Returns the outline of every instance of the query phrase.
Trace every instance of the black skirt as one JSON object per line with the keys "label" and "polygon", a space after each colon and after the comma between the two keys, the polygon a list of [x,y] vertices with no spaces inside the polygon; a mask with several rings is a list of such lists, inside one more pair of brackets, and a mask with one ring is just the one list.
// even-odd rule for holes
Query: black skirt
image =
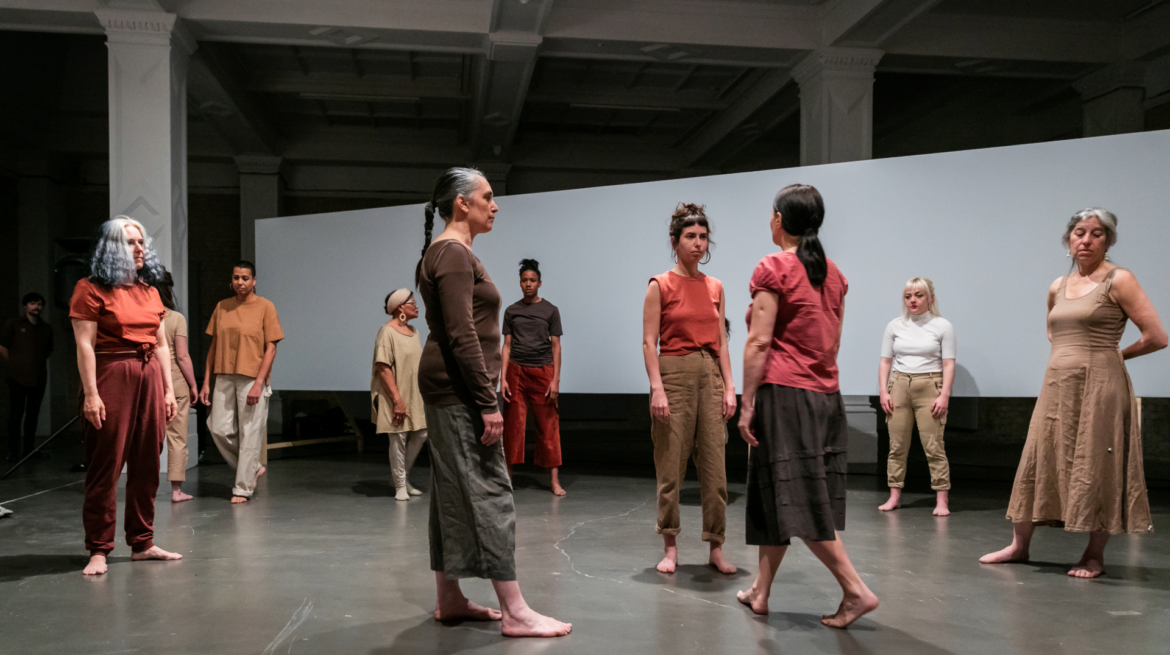
{"label": "black skirt", "polygon": [[829,394],[765,383],[758,390],[755,403],[754,433],[760,445],[751,449],[747,482],[746,539],[749,545],[786,546],[794,536],[806,541],[831,541],[835,539],[835,530],[844,530],[845,516],[848,430],[843,401],[839,392]]}

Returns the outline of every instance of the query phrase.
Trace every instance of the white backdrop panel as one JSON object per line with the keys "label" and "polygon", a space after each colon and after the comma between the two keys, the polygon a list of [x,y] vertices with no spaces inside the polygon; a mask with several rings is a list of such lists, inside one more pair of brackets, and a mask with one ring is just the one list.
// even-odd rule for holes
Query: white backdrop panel
{"label": "white backdrop panel", "polygon": [[[768,227],[772,197],[780,187],[797,182],[816,185],[826,199],[826,221],[820,233],[827,252],[850,280],[840,361],[842,393],[874,395],[881,335],[887,322],[899,314],[901,285],[912,276],[934,279],[942,313],[955,324],[959,345],[956,396],[1036,396],[1050,349],[1045,336],[1045,293],[1051,281],[1070,270],[1060,238],[1066,219],[1085,206],[1102,206],[1119,215],[1119,241],[1110,254],[1114,262],[1133,269],[1162,315],[1170,308],[1170,225],[1164,216],[1170,204],[1170,131],[1051,143],[600,188],[502,197],[493,232],[479,237],[473,246],[509,304],[520,298],[516,263],[525,256],[540,260],[545,284],[541,294],[560,308],[564,327],[562,392],[645,393],[648,387],[640,351],[641,309],[648,278],[671,267],[667,223],[677,201],[704,203],[713,222],[714,253],[704,272],[723,280],[732,327],[731,351],[738,387],[745,331],[743,316],[749,303],[748,280],[758,259],[774,250]],[[374,334],[387,318],[379,307],[392,289],[411,286],[422,243],[422,207],[415,206],[257,220],[258,289],[278,307],[286,334],[273,373],[279,389],[368,390]],[[1170,396],[1166,355],[1161,353],[1128,363],[1138,395]],[[1138,338],[1131,324],[1122,345]],[[425,321],[415,321],[425,340]]]}

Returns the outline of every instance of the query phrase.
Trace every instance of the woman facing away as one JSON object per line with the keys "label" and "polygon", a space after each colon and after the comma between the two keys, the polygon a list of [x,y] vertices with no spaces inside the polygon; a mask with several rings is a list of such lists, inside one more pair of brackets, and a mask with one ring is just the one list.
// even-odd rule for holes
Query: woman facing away
{"label": "woman facing away", "polygon": [[[475,237],[491,231],[497,210],[491,187],[481,172],[467,168],[450,168],[439,177],[425,211],[425,243],[415,278],[424,304],[429,333],[419,365],[419,388],[424,401],[432,466],[430,509],[430,558],[437,588],[435,618],[440,621],[467,620],[502,620],[502,634],[515,637],[556,637],[568,634],[573,626],[539,614],[527,606],[517,582],[515,567],[515,507],[501,439],[504,425],[495,394],[501,366],[499,318],[500,294],[472,248]],[[500,604],[499,611],[478,606],[463,595],[459,580],[470,577],[490,579]],[[431,235],[436,211],[445,221],[445,230],[432,242]]]}
{"label": "woman facing away", "polygon": [[890,497],[879,509],[887,512],[899,508],[913,428],[916,421],[929,465],[932,489],[936,491],[936,505],[933,515],[949,516],[949,465],[944,448],[944,432],[955,371],[956,343],[953,326],[939,314],[937,299],[931,279],[918,277],[907,281],[903,291],[903,314],[887,325],[883,338],[879,368],[880,403],[886,415],[890,437],[890,447],[887,466]]}
{"label": "woman facing away", "polygon": [[[235,505],[247,502],[253,495],[259,478],[266,470],[261,461],[262,451],[267,435],[268,402],[272,392],[269,382],[278,342],[284,337],[275,306],[272,302],[256,294],[256,266],[248,261],[239,261],[233,269],[231,287],[235,295],[218,303],[205,333],[212,337],[207,359],[200,401],[211,407],[208,428],[221,455],[237,471],[230,501]],[[215,381],[213,395],[211,383],[213,375]]]}
{"label": "woman facing away", "polygon": [[125,496],[125,540],[132,550],[131,560],[178,560],[183,556],[166,551],[153,544],[154,501],[159,483],[160,453],[167,424],[175,417],[176,407],[171,377],[167,372],[170,356],[163,325],[165,309],[153,284],[161,282],[164,270],[141,223],[128,217],[120,215],[103,224],[93,251],[90,276],[76,283],[69,310],[75,336],[82,392],[86,471],[83,516],[85,546],[92,556],[83,571],[87,576],[107,573],[107,557],[114,547],[117,513],[117,485],[124,465],[127,473]]}
{"label": "woman facing away", "polygon": [[384,309],[392,318],[379,329],[376,337],[371,384],[372,412],[377,434],[387,434],[389,442],[389,456],[396,500],[404,501],[423,493],[409,484],[408,473],[427,438],[426,421],[422,399],[418,387],[418,367],[422,349],[417,330],[408,323],[419,316],[414,294],[402,287],[390,293],[384,301]]}
{"label": "woman facing away", "polygon": [[177,405],[177,414],[166,428],[167,460],[167,477],[171,484],[172,502],[181,502],[192,499],[191,495],[184,493],[181,488],[188,462],[188,426],[190,409],[198,404],[197,385],[192,362],[188,350],[188,332],[186,318],[178,311],[173,289],[174,284],[171,272],[165,271],[161,282],[154,285],[166,310],[163,322],[164,333],[170,355],[169,369]]}
{"label": "woman facing away", "polygon": [[563,496],[567,493],[560,483],[558,468],[562,465],[558,405],[561,362],[561,318],[557,307],[539,295],[542,279],[539,263],[533,259],[523,259],[520,263],[520,286],[524,297],[504,310],[501,393],[504,398],[504,441],[509,473],[514,465],[524,463],[527,412],[530,406],[535,414],[537,445],[534,464],[550,470],[550,488],[554,495]]}
{"label": "woman facing away", "polygon": [[724,326],[724,296],[721,282],[700,272],[698,267],[709,260],[711,228],[703,206],[680,202],[670,219],[669,234],[675,267],[650,279],[644,304],[643,321],[643,354],[650,385],[650,405],[657,485],[657,533],[663,536],[665,556],[656,567],[661,573],[674,573],[678,564],[677,537],[681,530],[679,495],[688,460],[693,456],[699,478],[703,520],[702,539],[709,543],[709,563],[724,574],[736,573],[737,568],[725,558],[722,547],[725,540],[727,492],[725,462],[725,424],[736,412],[736,398]]}
{"label": "woman facing away", "polygon": [[[1153,531],[1144,475],[1141,436],[1135,395],[1124,361],[1166,348],[1168,338],[1157,312],[1132,272],[1108,262],[1107,251],[1117,240],[1117,218],[1105,209],[1089,208],[1075,214],[1068,222],[1062,240],[1076,266],[1068,275],[1055,280],[1049,288],[1047,326],[1051,350],[1043,385],[1034,410],[1006,517],[1013,522],[1013,538],[1010,546],[979,558],[982,563],[1026,562],[1035,525],[1047,525],[1090,534],[1085,552],[1067,574],[1084,579],[1104,574],[1104,550],[1111,534],[1141,534]],[[1142,337],[1121,351],[1118,346],[1129,319],[1139,328]]]}
{"label": "woman facing away", "polygon": [[836,613],[822,616],[823,625],[841,629],[878,607],[878,599],[866,586],[851,563],[836,530],[844,529],[848,430],[838,379],[837,362],[848,282],[825,253],[817,236],[824,219],[824,201],[815,187],[797,184],[783,188],[775,197],[770,222],[772,240],[782,251],[763,257],[753,273],[750,286],[753,302],[748,312],[749,333],[744,356],[744,385],[739,425],[740,434],[751,447],[747,485],[747,544],[759,546],[759,571],[751,588],[737,593],[737,599],[758,614],[766,614],[772,583],[792,538],[800,538],[835,577],[844,595]]}

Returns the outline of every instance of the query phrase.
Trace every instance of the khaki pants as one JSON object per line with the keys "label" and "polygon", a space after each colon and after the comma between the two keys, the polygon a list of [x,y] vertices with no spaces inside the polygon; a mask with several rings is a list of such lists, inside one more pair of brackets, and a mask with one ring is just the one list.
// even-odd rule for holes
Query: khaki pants
{"label": "khaki pants", "polygon": [[703,521],[702,540],[722,544],[725,538],[727,493],[725,465],[725,426],[722,415],[723,382],[717,360],[706,350],[682,356],[660,356],[659,361],[662,380],[670,411],[668,424],[652,419],[652,434],[657,481],[658,516],[656,530],[657,534],[678,535],[680,531],[679,495],[688,460],[694,458],[699,479]]}
{"label": "khaki pants", "polygon": [[173,380],[174,391],[177,409],[175,418],[166,428],[167,462],[168,481],[185,481],[185,472],[188,461],[188,424],[190,408],[190,391],[185,381],[181,376]]}
{"label": "khaki pants", "polygon": [[208,422],[208,428],[218,449],[228,464],[236,469],[236,479],[232,492],[234,496],[249,497],[254,493],[257,473],[261,465],[261,451],[266,436],[269,398],[272,392],[266,385],[257,404],[249,406],[245,398],[257,379],[241,375],[216,375],[212,399],[211,413]]}
{"label": "khaki pants", "polygon": [[888,487],[903,488],[913,426],[916,421],[922,443],[930,468],[932,489],[938,491],[950,489],[949,466],[944,447],[944,433],[946,418],[936,419],[931,415],[931,404],[940,395],[942,383],[942,373],[907,374],[894,371],[890,377],[888,389],[893,403],[893,414],[887,417],[890,445],[888,461]]}
{"label": "khaki pants", "polygon": [[388,433],[389,441],[389,458],[394,486],[396,490],[406,488],[408,483],[407,476],[428,436],[427,428],[412,431]]}

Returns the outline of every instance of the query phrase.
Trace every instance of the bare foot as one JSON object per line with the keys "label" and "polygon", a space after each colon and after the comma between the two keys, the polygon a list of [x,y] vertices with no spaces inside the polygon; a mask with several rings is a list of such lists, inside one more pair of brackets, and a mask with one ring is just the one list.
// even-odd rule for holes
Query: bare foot
{"label": "bare foot", "polygon": [[181,560],[183,555],[176,553],[165,551],[157,546],[153,546],[144,551],[132,553],[131,558],[132,561],[160,560],[167,561]]}
{"label": "bare foot", "polygon": [[717,569],[722,573],[727,574],[733,574],[737,572],[737,567],[733,564],[727,561],[724,557],[721,546],[712,544],[710,551],[709,564]]}
{"label": "bare foot", "polygon": [[441,606],[437,600],[435,611],[435,620],[442,622],[467,620],[478,621],[498,621],[502,619],[502,614],[499,610],[483,607],[465,598],[460,598]]}
{"label": "bare foot", "polygon": [[901,488],[890,488],[890,496],[886,503],[880,505],[878,509],[881,511],[891,511],[900,508]]}
{"label": "bare foot", "polygon": [[1095,559],[1082,558],[1082,560],[1075,564],[1068,573],[1069,576],[1080,578],[1094,578],[1103,575],[1104,571],[1103,561]]}
{"label": "bare foot", "polygon": [[540,614],[528,608],[523,612],[514,616],[510,614],[503,617],[502,635],[512,637],[526,637],[547,638],[565,636],[571,632],[572,624],[561,622],[555,619]]}
{"label": "bare foot", "polygon": [[750,607],[755,614],[764,615],[769,614],[768,597],[760,592],[757,587],[755,582],[752,587],[745,591],[737,591],[736,597],[739,602]]}
{"label": "bare foot", "polygon": [[552,493],[557,496],[563,496],[567,495],[567,491],[557,483],[552,484]]}
{"label": "bare foot", "polygon": [[933,512],[933,516],[950,516],[949,503],[949,490],[940,490],[936,492],[936,506]]}
{"label": "bare foot", "polygon": [[564,496],[567,494],[566,490],[562,487],[559,481],[559,467],[550,467],[551,486],[552,493],[557,496]]}
{"label": "bare foot", "polygon": [[866,588],[860,596],[847,597],[843,599],[836,613],[832,615],[823,615],[822,624],[828,627],[844,629],[862,616],[877,609],[879,602],[877,597]]}
{"label": "bare foot", "polygon": [[241,496],[232,496],[230,503],[234,504],[240,504],[248,502],[249,498]]}
{"label": "bare foot", "polygon": [[177,489],[172,492],[172,502],[175,503],[191,500],[194,497]]}
{"label": "bare foot", "polygon": [[258,470],[255,476],[254,481],[254,485],[258,483],[258,478],[266,473],[266,466],[261,466]]}
{"label": "bare foot", "polygon": [[1029,559],[1029,554],[1027,549],[1020,549],[1013,544],[1006,548],[985,555],[979,558],[980,563],[1004,563],[1027,562]]}
{"label": "bare foot", "polygon": [[105,574],[108,570],[106,558],[105,554],[93,554],[90,559],[88,564],[83,570],[83,574],[93,576]]}

